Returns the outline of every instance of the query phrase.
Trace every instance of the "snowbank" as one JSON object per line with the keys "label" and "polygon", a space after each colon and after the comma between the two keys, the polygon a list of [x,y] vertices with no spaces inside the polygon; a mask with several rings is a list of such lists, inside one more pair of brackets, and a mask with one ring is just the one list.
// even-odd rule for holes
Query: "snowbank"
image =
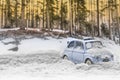
{"label": "snowbank", "polygon": [[59,53],[63,51],[65,47],[66,43],[66,39],[57,39],[59,40],[48,37],[47,40],[42,39],[38,38],[29,39],[23,40],[19,43],[21,44],[16,46],[18,46],[18,51],[15,52],[7,50],[12,48],[17,45],[13,44],[4,45],[2,42],[7,43],[14,41],[14,39],[10,38],[3,40],[0,42],[0,48],[1,50],[0,55],[11,54],[32,54],[36,53],[34,54],[39,53],[48,53],[46,52],[52,53],[50,52],[55,53]]}
{"label": "snowbank", "polygon": [[20,28],[12,28],[10,29],[0,29],[0,31],[4,31],[13,30],[18,30]]}
{"label": "snowbank", "polygon": [[[45,37],[48,39],[43,39],[37,38],[27,39],[20,41],[20,45],[18,45],[18,51],[14,52],[13,51],[9,51],[9,49],[14,47],[17,45],[13,44],[4,45],[2,42],[8,43],[12,41],[14,41],[14,39],[10,39],[10,38],[0,41],[0,80],[42,80],[91,80],[118,80],[120,77],[120,46],[116,45],[113,41],[107,39],[95,38],[103,42],[104,46],[111,52],[114,54],[115,58],[115,62],[103,64],[87,65],[83,63],[84,64],[78,64],[76,65],[69,61],[63,60],[60,57],[61,54],[65,48],[67,44],[67,41],[71,38],[67,39],[66,38],[60,39],[56,39],[49,37]],[[4,55],[9,55],[6,57],[1,57]],[[13,56],[13,54],[16,55],[21,55],[19,56]]]}
{"label": "snowbank", "polygon": [[[0,50],[0,55],[11,54],[32,54],[36,53],[34,54],[39,53],[49,53],[47,52],[52,53],[57,53],[61,55],[62,51],[63,52],[67,45],[67,41],[69,41],[74,38],[69,38],[65,39],[67,38],[59,39],[55,39],[50,37],[46,37],[46,39],[37,38],[27,39],[20,41],[20,44],[19,45],[11,44],[7,44],[9,45],[2,44],[4,43],[2,42],[7,43],[15,41],[14,39],[10,38],[8,38],[4,40],[0,41],[0,46],[1,52]],[[107,39],[95,38],[98,40],[102,41],[104,46],[106,46],[104,47],[113,54],[114,54],[115,58],[115,61],[120,61],[120,46],[115,44],[113,41]],[[15,52],[13,51],[8,50],[15,47],[16,46],[18,47],[18,51]]]}
{"label": "snowbank", "polygon": [[119,61],[120,63],[120,47],[117,43],[116,45],[115,42],[105,38],[104,39],[98,38],[95,39],[102,41],[103,45],[105,46],[107,50],[111,52],[114,56],[115,58],[114,57],[115,61]]}

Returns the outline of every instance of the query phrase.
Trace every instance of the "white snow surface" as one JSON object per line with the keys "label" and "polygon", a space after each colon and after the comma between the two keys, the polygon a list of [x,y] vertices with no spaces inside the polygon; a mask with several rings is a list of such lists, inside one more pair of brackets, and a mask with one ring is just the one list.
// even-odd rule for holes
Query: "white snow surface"
{"label": "white snow surface", "polygon": [[20,28],[12,28],[10,29],[0,29],[0,31],[4,31],[13,30],[18,30]]}
{"label": "white snow surface", "polygon": [[65,41],[65,39],[60,39],[58,40],[48,37],[49,40],[46,40],[37,38],[22,40],[20,43],[20,45],[18,45],[19,49],[17,52],[10,51],[7,49],[13,48],[14,44],[5,45],[1,42],[9,43],[8,42],[16,41],[15,40],[11,38],[7,38],[7,39],[1,41],[0,44],[0,48],[1,50],[0,55],[11,54],[27,54],[42,53],[49,52],[50,54],[50,52],[54,53],[62,51],[65,47],[64,45]]}
{"label": "white snow surface", "polygon": [[51,31],[63,33],[68,33],[69,31],[62,30],[56,29],[54,29]]}
{"label": "white snow surface", "polygon": [[60,57],[65,48],[66,48],[68,38],[67,40],[66,38],[60,39],[56,39],[49,37],[48,36],[46,40],[38,38],[35,38],[22,40],[18,46],[19,50],[14,52],[7,50],[12,48],[16,45],[12,44],[10,44],[6,45],[1,42],[3,42],[7,43],[15,40],[11,38],[10,38],[0,41],[0,80],[42,80],[119,80],[120,78],[120,46],[115,44],[113,41],[107,39],[97,38],[95,38],[103,42],[104,46],[115,56],[115,61],[113,62],[90,65],[87,65],[83,63],[81,64],[75,64],[67,60],[62,60]]}

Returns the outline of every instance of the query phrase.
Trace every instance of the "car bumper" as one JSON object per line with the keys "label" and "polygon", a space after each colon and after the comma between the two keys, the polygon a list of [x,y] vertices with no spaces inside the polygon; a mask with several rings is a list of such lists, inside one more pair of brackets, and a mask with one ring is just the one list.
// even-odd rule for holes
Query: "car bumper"
{"label": "car bumper", "polygon": [[114,58],[113,57],[109,58],[105,57],[107,58],[95,58],[93,59],[93,63],[99,63],[104,62],[102,63],[110,62],[114,61]]}

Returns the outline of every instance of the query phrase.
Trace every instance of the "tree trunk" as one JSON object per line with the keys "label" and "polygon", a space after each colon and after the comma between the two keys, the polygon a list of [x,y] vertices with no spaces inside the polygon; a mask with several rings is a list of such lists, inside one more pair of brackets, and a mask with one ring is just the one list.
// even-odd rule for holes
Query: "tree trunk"
{"label": "tree trunk", "polygon": [[20,0],[22,1],[21,4],[22,2],[21,9],[21,24],[20,28],[21,30],[25,30],[25,18],[24,20],[25,14],[25,0]]}
{"label": "tree trunk", "polygon": [[10,9],[11,11],[10,4],[10,0],[6,0],[5,9],[5,26],[11,26],[10,22],[11,24],[11,14]]}
{"label": "tree trunk", "polygon": [[117,27],[118,31],[117,37],[118,35],[119,38],[119,42],[118,42],[120,46],[120,16],[118,19],[118,29]]}
{"label": "tree trunk", "polygon": [[0,14],[1,18],[0,17],[1,20],[0,22],[1,24],[0,28],[4,27],[3,26],[3,2],[1,0],[1,16]]}
{"label": "tree trunk", "polygon": [[98,36],[101,36],[100,30],[99,19],[99,0],[97,0],[97,22],[98,32]]}
{"label": "tree trunk", "polygon": [[45,6],[45,1],[43,0],[43,24],[42,22],[43,26],[43,30],[45,28],[44,25],[44,6],[45,8],[44,4]]}
{"label": "tree trunk", "polygon": [[15,24],[17,28],[18,26],[18,22],[17,15],[18,17],[17,12],[18,6],[18,2],[19,1],[15,0],[16,1],[15,6]]}
{"label": "tree trunk", "polygon": [[108,14],[109,18],[108,22],[109,28],[109,39],[112,39],[112,35],[111,28],[111,9],[109,0],[108,1],[108,8],[109,6],[108,10]]}
{"label": "tree trunk", "polygon": [[63,16],[62,10],[63,0],[61,0],[61,24],[60,29],[63,30],[63,18],[62,20]]}
{"label": "tree trunk", "polygon": [[46,0],[46,18],[47,18],[46,22],[46,26],[48,29],[49,32],[50,30],[50,21],[49,8],[49,3],[47,2],[50,2]]}
{"label": "tree trunk", "polygon": [[72,0],[70,0],[69,5],[69,10],[70,10],[69,14],[70,12],[69,16],[70,20],[69,18],[70,22],[70,34],[71,36],[73,31],[72,30],[72,20],[73,22],[72,17]]}

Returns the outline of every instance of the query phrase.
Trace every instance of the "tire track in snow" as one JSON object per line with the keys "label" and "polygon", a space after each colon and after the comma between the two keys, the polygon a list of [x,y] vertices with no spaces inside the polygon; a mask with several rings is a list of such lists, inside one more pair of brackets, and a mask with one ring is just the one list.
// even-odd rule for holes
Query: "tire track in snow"
{"label": "tire track in snow", "polygon": [[49,64],[58,62],[60,59],[60,55],[58,54],[53,53],[55,54],[51,53],[49,53],[41,54],[37,53],[39,54],[34,54],[20,55],[1,55],[0,58],[0,65],[4,65],[8,64],[9,65],[16,65],[25,64],[36,63],[40,63],[38,64],[43,63]]}

